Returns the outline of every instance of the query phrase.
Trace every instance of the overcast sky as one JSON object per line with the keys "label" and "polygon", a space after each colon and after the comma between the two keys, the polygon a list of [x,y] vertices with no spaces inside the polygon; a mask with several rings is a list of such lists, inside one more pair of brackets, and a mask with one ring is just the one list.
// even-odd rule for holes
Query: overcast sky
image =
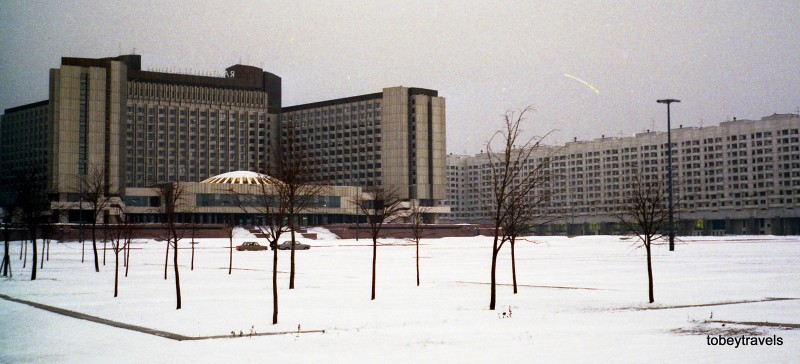
{"label": "overcast sky", "polygon": [[536,109],[526,122],[526,131],[533,136],[558,128],[550,143],[627,135],[650,129],[666,130],[666,106],[654,102],[662,97],[682,100],[672,106],[673,126],[711,126],[734,117],[755,119],[775,113],[795,112],[800,105],[800,1],[599,1],[570,3],[565,1],[378,1],[350,2],[296,1],[211,2],[1,1],[0,6],[0,105],[2,109],[47,99],[48,69],[59,67],[61,57],[106,57],[135,52],[142,55],[143,68],[190,69],[219,72],[240,61],[282,76],[284,106],[377,92],[384,88],[398,85],[436,89],[447,101],[447,150],[452,153],[477,153],[500,124],[505,111],[530,105]]}

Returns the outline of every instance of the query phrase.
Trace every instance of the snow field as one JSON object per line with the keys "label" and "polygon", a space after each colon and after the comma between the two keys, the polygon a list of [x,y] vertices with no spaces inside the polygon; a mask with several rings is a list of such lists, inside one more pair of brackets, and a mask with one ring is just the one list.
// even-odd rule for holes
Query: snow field
{"label": "snow field", "polygon": [[[0,362],[171,362],[178,363],[283,361],[288,362],[561,362],[565,361],[668,362],[793,362],[800,347],[800,331],[768,327],[755,328],[760,336],[781,336],[783,346],[707,346],[706,334],[692,335],[673,332],[683,329],[728,335],[721,324],[701,323],[713,313],[713,320],[800,323],[800,300],[775,301],[700,307],[642,310],[648,308],[764,299],[769,297],[800,298],[800,237],[771,237],[684,238],[671,253],[666,246],[654,246],[655,304],[648,304],[645,250],[632,247],[635,241],[608,236],[567,237],[533,237],[537,244],[518,242],[516,251],[519,294],[512,294],[509,249],[504,246],[498,264],[497,311],[488,311],[491,237],[424,239],[420,247],[421,287],[415,285],[414,245],[399,239],[382,239],[378,248],[377,299],[370,301],[371,240],[335,239],[317,227],[321,240],[298,239],[313,246],[310,251],[297,251],[296,290],[288,290],[289,251],[279,251],[279,324],[272,325],[271,252],[234,252],[233,274],[228,275],[228,239],[203,239],[196,245],[195,270],[189,270],[191,251],[187,240],[181,241],[179,252],[183,308],[175,311],[175,292],[171,254],[168,280],[164,281],[164,242],[142,240],[133,245],[129,278],[121,273],[119,298],[113,298],[114,255],[109,251],[100,273],[94,273],[89,247],[86,263],[80,263],[80,243],[51,244],[51,257],[34,281],[18,259],[19,242],[12,243],[13,279],[0,278],[0,294],[132,324],[188,336],[224,335],[240,330],[247,334],[253,325],[258,332],[296,331],[299,324],[303,330],[327,330],[324,334],[311,333],[180,342],[67,317],[0,299],[0,322],[9,329],[0,331]],[[234,246],[254,238],[237,228]],[[497,317],[511,307],[512,318]]]}

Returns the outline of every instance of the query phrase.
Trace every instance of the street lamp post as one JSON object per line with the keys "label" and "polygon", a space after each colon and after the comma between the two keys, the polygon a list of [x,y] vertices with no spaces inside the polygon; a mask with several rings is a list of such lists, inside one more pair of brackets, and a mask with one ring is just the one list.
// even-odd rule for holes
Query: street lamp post
{"label": "street lamp post", "polygon": [[84,167],[86,162],[84,159],[79,162],[79,218],[79,239],[81,243],[82,249],[82,264],[84,261],[84,249],[83,224],[83,200],[84,196],[83,194],[83,190],[85,179]]}
{"label": "street lamp post", "polygon": [[680,100],[674,99],[661,99],[656,101],[659,103],[663,103],[667,105],[667,112],[668,156],[668,180],[669,226],[669,250],[674,252],[674,242],[675,234],[673,220],[673,195],[672,191],[673,187],[672,178],[672,159],[671,134],[670,111],[670,104],[674,102],[680,102]]}

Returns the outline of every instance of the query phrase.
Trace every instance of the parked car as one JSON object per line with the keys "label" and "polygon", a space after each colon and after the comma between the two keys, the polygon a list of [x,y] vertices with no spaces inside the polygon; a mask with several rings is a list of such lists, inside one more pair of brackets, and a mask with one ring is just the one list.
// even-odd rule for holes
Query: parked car
{"label": "parked car", "polygon": [[281,250],[291,250],[292,248],[292,244],[294,244],[294,249],[297,250],[306,250],[310,249],[310,245],[306,244],[303,244],[296,241],[286,241],[278,245],[278,249]]}
{"label": "parked car", "polygon": [[256,242],[244,242],[243,244],[235,247],[237,251],[253,251],[268,250],[268,246],[263,246],[261,245]]}

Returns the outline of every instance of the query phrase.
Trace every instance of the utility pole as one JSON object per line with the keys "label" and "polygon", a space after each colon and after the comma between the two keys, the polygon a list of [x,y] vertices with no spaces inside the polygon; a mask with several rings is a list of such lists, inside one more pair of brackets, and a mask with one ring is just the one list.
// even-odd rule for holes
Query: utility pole
{"label": "utility pole", "polygon": [[668,224],[669,232],[669,250],[674,252],[674,242],[675,234],[673,220],[673,198],[672,167],[672,158],[671,135],[670,108],[670,104],[674,102],[680,102],[680,100],[674,99],[661,99],[656,101],[659,103],[663,103],[667,105],[667,117],[668,151],[668,186],[669,220]]}

